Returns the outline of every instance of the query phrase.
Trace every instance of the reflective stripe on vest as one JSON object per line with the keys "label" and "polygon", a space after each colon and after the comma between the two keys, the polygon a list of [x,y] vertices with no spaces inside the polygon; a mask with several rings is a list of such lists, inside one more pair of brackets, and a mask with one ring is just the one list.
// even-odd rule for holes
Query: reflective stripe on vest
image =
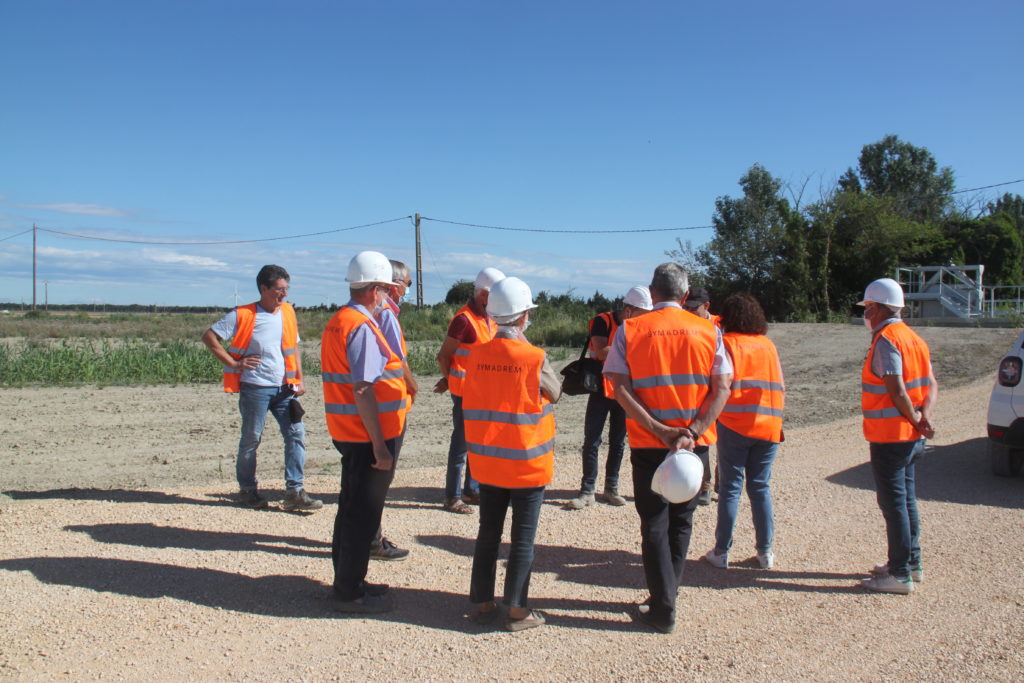
{"label": "reflective stripe on vest", "polygon": [[730,395],[718,419],[721,424],[741,435],[749,438],[775,442],[781,441],[784,400],[782,392],[783,387],[777,351],[774,345],[766,336],[726,333],[723,337],[723,342],[730,354],[734,368],[734,380],[730,387]]}
{"label": "reflective stripe on vest", "polygon": [[523,341],[497,338],[473,348],[467,362],[463,401],[466,441],[471,470],[475,479],[482,483],[505,488],[527,488],[547,485],[552,479],[554,454],[555,424],[553,406],[540,394],[540,377],[545,355],[544,351]]}
{"label": "reflective stripe on vest", "polygon": [[492,339],[497,328],[496,324],[489,318],[479,316],[466,304],[455,314],[453,318],[464,314],[476,333],[476,341],[471,344],[460,343],[455,350],[451,360],[448,376],[449,381],[448,386],[449,390],[453,396],[463,396],[463,383],[465,376],[465,363],[471,349]]}
{"label": "reflective stripe on vest", "polygon": [[884,379],[876,376],[871,369],[871,362],[880,336],[885,338],[900,352],[902,363],[902,378],[912,405],[916,407],[922,406],[930,390],[931,376],[930,353],[926,343],[905,323],[901,321],[885,325],[874,337],[863,367],[861,379],[862,385],[861,402],[864,436],[869,442],[886,443],[918,440],[922,436],[895,406],[885,386]]}
{"label": "reflective stripe on vest", "polygon": [[327,324],[321,340],[321,362],[326,420],[330,436],[336,441],[366,443],[371,441],[355,402],[354,383],[348,362],[347,345],[350,337],[360,326],[367,325],[377,338],[379,350],[386,349],[389,356],[382,375],[373,384],[383,439],[392,439],[403,433],[409,402],[401,360],[389,347],[386,340],[374,321],[357,309],[346,306],[338,311]]}
{"label": "reflective stripe on vest", "polygon": [[[282,336],[281,347],[285,368],[284,381],[290,384],[298,384],[298,335],[296,317],[292,304],[284,302],[280,305],[282,318]],[[228,354],[236,360],[241,358],[247,354],[254,329],[258,302],[236,308],[236,328],[235,333],[227,349]],[[242,370],[223,366],[223,384],[225,392],[234,393],[239,392]]]}
{"label": "reflective stripe on vest", "polygon": [[[696,416],[709,391],[711,369],[713,365],[717,343],[717,333],[710,322],[672,306],[668,306],[624,321],[619,333],[626,334],[626,360],[629,367],[633,391],[655,419],[672,426],[686,427]],[[627,429],[631,446],[635,448],[665,448],[663,442],[627,415]],[[710,429],[697,440],[702,445],[717,441],[715,430]]]}

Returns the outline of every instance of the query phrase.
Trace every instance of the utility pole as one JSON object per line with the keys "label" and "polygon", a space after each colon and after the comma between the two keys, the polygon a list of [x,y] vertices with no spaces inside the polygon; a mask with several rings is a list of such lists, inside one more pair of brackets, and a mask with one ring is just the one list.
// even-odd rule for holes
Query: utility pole
{"label": "utility pole", "polygon": [[415,245],[416,267],[416,298],[417,306],[423,306],[423,286],[422,267],[421,244],[421,217],[419,213],[415,213]]}
{"label": "utility pole", "polygon": [[48,281],[44,281],[44,306],[46,311],[48,311]]}
{"label": "utility pole", "polygon": [[37,270],[36,259],[37,227],[35,223],[33,223],[33,294],[31,310],[36,310],[36,274]]}

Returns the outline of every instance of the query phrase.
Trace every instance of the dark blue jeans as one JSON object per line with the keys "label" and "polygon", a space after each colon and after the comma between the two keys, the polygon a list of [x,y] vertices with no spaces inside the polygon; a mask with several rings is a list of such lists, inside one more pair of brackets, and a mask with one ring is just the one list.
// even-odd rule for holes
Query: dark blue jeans
{"label": "dark blue jeans", "polygon": [[335,574],[333,586],[338,598],[345,601],[355,600],[363,596],[362,584],[367,573],[371,545],[379,529],[386,496],[394,475],[404,435],[385,442],[394,459],[392,469],[384,471],[372,468],[374,460],[372,443],[334,441],[334,446],[341,454],[341,486],[332,542],[332,558]]}
{"label": "dark blue jeans", "polygon": [[463,491],[463,472],[465,477],[464,487],[466,492],[472,495],[479,494],[479,485],[472,477],[468,466],[462,403],[462,397],[451,394],[453,403],[452,414],[453,430],[451,436],[448,455],[445,494],[446,499],[462,497]]}
{"label": "dark blue jeans", "polygon": [[676,597],[678,588],[681,583],[692,532],[692,517],[697,504],[697,496],[686,503],[670,504],[651,490],[651,483],[655,472],[668,453],[668,449],[642,448],[631,448],[635,505],[641,521],[641,549],[647,586],[650,593],[650,613],[656,620],[668,623],[674,622]]}
{"label": "dark blue jeans", "polygon": [[303,423],[292,423],[289,410],[291,402],[295,397],[290,385],[265,387],[241,382],[239,394],[239,409],[242,421],[241,434],[236,461],[236,476],[240,489],[244,491],[255,491],[258,484],[256,476],[257,460],[257,450],[260,444],[268,411],[273,414],[277,422],[284,441],[285,481],[286,489],[302,488],[305,453],[305,432]]}
{"label": "dark blue jeans", "polygon": [[617,401],[607,398],[601,393],[590,393],[586,407],[584,427],[584,439],[582,452],[583,474],[581,484],[581,492],[594,493],[599,468],[598,459],[599,451],[602,441],[602,433],[606,419],[609,424],[609,448],[605,471],[605,489],[618,488],[619,472],[624,453],[626,433],[626,414]]}
{"label": "dark blue jeans", "polygon": [[888,562],[891,576],[906,580],[911,568],[920,566],[920,529],[916,495],[916,462],[924,452],[925,439],[916,441],[885,443],[870,443],[871,465],[875,480],[877,501],[885,520],[888,546]]}
{"label": "dark blue jeans", "polygon": [[510,504],[512,509],[511,540],[504,585],[504,605],[526,608],[534,554],[534,544],[545,488],[508,489],[481,484],[480,491],[479,529],[474,551],[469,599],[474,603],[482,603],[494,600],[497,561],[506,512]]}

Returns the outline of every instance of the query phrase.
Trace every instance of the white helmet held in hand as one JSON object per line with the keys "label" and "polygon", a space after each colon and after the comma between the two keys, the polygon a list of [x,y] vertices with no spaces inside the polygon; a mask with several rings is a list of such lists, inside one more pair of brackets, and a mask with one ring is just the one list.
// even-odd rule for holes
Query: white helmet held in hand
{"label": "white helmet held in hand", "polygon": [[389,260],[384,254],[374,251],[362,251],[352,258],[347,269],[346,281],[352,285],[377,283],[384,284],[394,284],[393,279],[392,266]]}
{"label": "white helmet held in hand", "polygon": [[624,304],[632,306],[636,308],[648,311],[654,309],[650,292],[648,286],[633,286],[626,294],[624,298]]}
{"label": "white helmet held in hand", "polygon": [[904,294],[902,288],[896,281],[890,278],[881,278],[870,283],[865,290],[864,299],[855,305],[863,306],[868,302],[873,302],[896,308],[900,308],[904,307]]}
{"label": "white helmet held in hand", "polygon": [[492,285],[486,308],[487,313],[499,323],[510,322],[524,312],[537,307],[532,301],[532,294],[528,285],[517,277],[507,277]]}
{"label": "white helmet held in hand", "polygon": [[687,450],[677,450],[667,455],[654,474],[650,488],[670,503],[684,503],[694,498],[698,493],[702,485],[704,466],[699,457]]}
{"label": "white helmet held in hand", "polygon": [[490,291],[494,284],[505,278],[504,273],[496,268],[492,267],[484,267],[478,274],[474,282],[474,288],[486,290]]}

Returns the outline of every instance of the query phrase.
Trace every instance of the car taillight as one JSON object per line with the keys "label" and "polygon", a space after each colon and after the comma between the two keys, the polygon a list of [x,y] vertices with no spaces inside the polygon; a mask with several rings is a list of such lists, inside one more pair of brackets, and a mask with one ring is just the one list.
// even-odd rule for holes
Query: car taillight
{"label": "car taillight", "polygon": [[1004,438],[1006,434],[1006,428],[998,427],[990,424],[988,427],[988,436],[993,439],[1000,440]]}
{"label": "car taillight", "polygon": [[1022,370],[1022,361],[1020,357],[1010,357],[1003,358],[1000,364],[997,375],[999,384],[1003,386],[1014,387],[1020,382]]}

